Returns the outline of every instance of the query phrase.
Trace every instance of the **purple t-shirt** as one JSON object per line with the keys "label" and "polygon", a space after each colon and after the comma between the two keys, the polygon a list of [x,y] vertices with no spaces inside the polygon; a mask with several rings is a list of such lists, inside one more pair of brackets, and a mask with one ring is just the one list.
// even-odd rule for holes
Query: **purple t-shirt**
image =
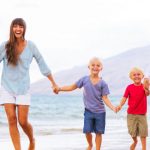
{"label": "purple t-shirt", "polygon": [[82,88],[82,87],[84,88],[83,92],[83,96],[84,104],[85,108],[91,111],[92,112],[96,113],[100,113],[105,112],[105,108],[104,103],[102,99],[102,96],[107,95],[109,94],[109,90],[108,86],[105,81],[101,79],[97,84],[93,84],[91,81],[89,76],[85,76],[83,77],[76,82],[76,84],[78,88]]}

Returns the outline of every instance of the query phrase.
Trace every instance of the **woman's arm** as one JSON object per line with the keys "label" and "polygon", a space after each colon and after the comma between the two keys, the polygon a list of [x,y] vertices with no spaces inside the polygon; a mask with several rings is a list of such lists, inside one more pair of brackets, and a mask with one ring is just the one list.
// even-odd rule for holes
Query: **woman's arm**
{"label": "woman's arm", "polygon": [[0,46],[0,63],[2,61],[6,54],[5,45],[7,43],[3,42]]}
{"label": "woman's arm", "polygon": [[58,87],[53,78],[52,74],[50,74],[47,76],[50,81],[52,85],[53,92],[57,94],[58,94],[58,90],[57,92]]}
{"label": "woman's arm", "polygon": [[50,81],[52,85],[52,87],[58,86],[57,85],[54,80],[52,74],[50,74],[47,76]]}
{"label": "woman's arm", "polygon": [[47,75],[51,74],[51,71],[45,61],[43,57],[38,49],[35,44],[31,41],[29,43],[31,50],[33,54],[33,56],[35,59],[39,67],[40,71],[44,76],[49,76]]}

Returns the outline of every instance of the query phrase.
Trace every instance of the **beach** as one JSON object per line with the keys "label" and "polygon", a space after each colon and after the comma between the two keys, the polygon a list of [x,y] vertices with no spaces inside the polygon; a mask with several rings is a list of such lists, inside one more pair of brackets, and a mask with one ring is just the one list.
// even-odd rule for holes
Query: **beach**
{"label": "beach", "polygon": [[[53,135],[37,136],[36,134],[36,150],[86,150],[86,143],[85,139],[84,134],[80,133],[69,133],[65,134]],[[103,137],[102,150],[129,150],[129,145],[131,144],[131,140],[126,131],[127,130],[122,130],[122,128],[120,128],[120,131],[110,131],[107,129],[108,130],[104,136],[103,134]],[[12,143],[10,139],[4,139],[0,138],[0,144],[1,150],[14,150]],[[23,135],[21,136],[22,142],[22,150],[27,150],[28,146],[28,138]],[[136,149],[137,150],[141,150],[141,146],[139,142]],[[148,136],[147,143],[148,141],[147,147],[150,147],[150,139]],[[118,132],[117,133],[117,134],[114,133]],[[92,149],[95,150],[95,148]],[[94,143],[94,140],[93,141]]]}
{"label": "beach", "polygon": [[[30,110],[30,121],[33,126],[34,130],[35,137],[36,143],[36,150],[85,150],[87,145],[85,137],[82,132],[83,122],[83,114],[84,110],[83,106],[82,97],[80,96],[54,96],[48,97],[44,96],[35,96],[32,101],[32,104]],[[103,134],[102,150],[128,150],[132,140],[131,139],[128,133],[126,123],[126,105],[120,112],[116,114],[107,108],[106,109],[106,128],[104,136]],[[0,107],[0,150],[14,150],[9,134],[7,120],[4,111],[2,107]],[[21,135],[22,150],[27,150],[28,146],[28,139],[19,126],[19,130]],[[115,97],[110,99],[112,99],[112,103],[116,105],[119,101],[118,100],[119,97]],[[140,138],[136,150],[141,150]],[[147,147],[150,147],[150,139],[148,136],[147,141]],[[150,116],[148,110],[148,125],[150,125]],[[95,150],[95,143],[93,149]],[[94,138],[93,142],[94,144]],[[94,137],[94,133],[93,136]]]}

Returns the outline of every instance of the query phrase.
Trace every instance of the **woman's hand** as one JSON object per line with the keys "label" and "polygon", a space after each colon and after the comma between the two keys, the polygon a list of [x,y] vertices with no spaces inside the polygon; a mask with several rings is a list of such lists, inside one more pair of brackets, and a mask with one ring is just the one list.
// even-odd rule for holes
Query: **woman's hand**
{"label": "woman's hand", "polygon": [[57,94],[59,93],[59,87],[57,85],[53,85],[52,88],[54,93]]}

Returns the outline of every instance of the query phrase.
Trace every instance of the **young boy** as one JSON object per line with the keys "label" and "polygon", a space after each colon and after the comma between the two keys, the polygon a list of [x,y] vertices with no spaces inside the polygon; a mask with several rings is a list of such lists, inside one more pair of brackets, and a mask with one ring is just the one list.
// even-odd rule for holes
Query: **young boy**
{"label": "young boy", "polygon": [[83,131],[86,135],[87,143],[88,141],[88,146],[87,150],[92,150],[93,145],[92,140],[92,134],[90,133],[94,132],[96,135],[95,141],[96,143],[96,150],[100,150],[102,139],[102,134],[104,134],[105,128],[105,108],[104,103],[111,109],[115,112],[116,112],[116,108],[112,105],[108,97],[106,96],[109,94],[109,90],[107,85],[106,83],[99,75],[102,69],[102,65],[101,61],[97,58],[95,57],[90,60],[89,65],[88,67],[90,71],[90,75],[89,76],[85,76],[83,77],[75,83],[69,86],[60,87],[57,92],[62,91],[70,91],[74,90],[78,88],[84,88],[83,95],[84,104],[85,108],[84,117],[84,126]]}
{"label": "young boy", "polygon": [[137,68],[132,68],[132,69],[129,74],[130,79],[134,82],[133,83],[127,86],[123,97],[121,101],[119,106],[117,107],[117,111],[119,111],[125,103],[128,98],[127,120],[128,130],[128,131],[131,136],[133,140],[133,142],[130,147],[130,150],[135,150],[135,149],[137,142],[137,136],[140,136],[142,146],[142,150],[146,150],[146,138],[148,135],[148,129],[146,113],[147,113],[147,95],[149,95],[149,83],[148,79],[146,79],[144,80],[144,84],[142,84],[142,80],[144,76],[143,72],[141,69]]}

